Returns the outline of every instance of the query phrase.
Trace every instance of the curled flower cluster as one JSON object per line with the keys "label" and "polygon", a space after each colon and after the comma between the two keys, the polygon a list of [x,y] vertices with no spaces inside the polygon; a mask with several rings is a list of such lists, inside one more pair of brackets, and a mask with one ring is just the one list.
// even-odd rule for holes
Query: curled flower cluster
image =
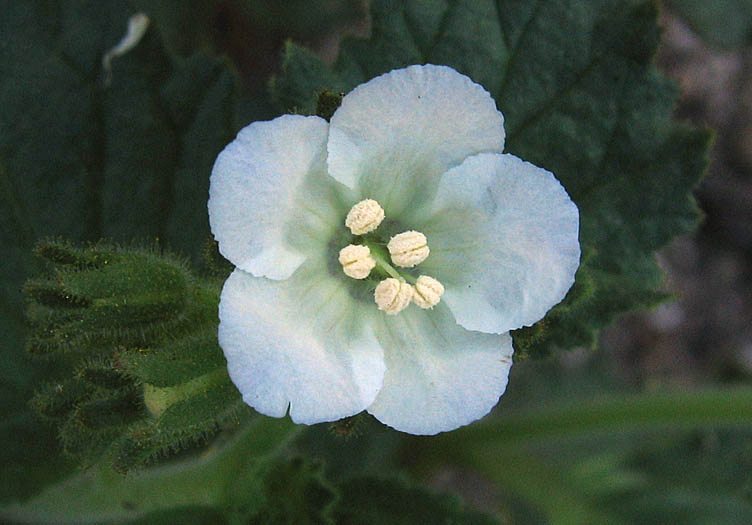
{"label": "curled flower cluster", "polygon": [[513,352],[509,331],[538,321],[567,294],[579,264],[579,211],[552,173],[504,153],[504,119],[484,88],[449,67],[427,65],[399,69],[368,81],[347,94],[329,122],[320,118],[289,115],[246,126],[218,157],[211,178],[209,209],[211,226],[222,254],[238,267],[224,284],[220,302],[219,341],[227,358],[229,374],[247,403],[263,414],[309,424],[340,419],[365,410],[395,429],[416,434],[434,434],[467,424],[487,414],[505,390]]}

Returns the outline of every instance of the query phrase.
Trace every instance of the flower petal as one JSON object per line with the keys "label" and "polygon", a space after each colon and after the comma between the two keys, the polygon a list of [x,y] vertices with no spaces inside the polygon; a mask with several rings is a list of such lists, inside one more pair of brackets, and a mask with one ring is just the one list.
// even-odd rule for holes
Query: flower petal
{"label": "flower petal", "polygon": [[219,342],[227,359],[230,377],[241,392],[245,402],[264,415],[283,417],[288,409],[294,422],[309,424],[335,420],[358,413],[371,404],[381,386],[385,367],[381,347],[362,317],[376,310],[371,303],[353,299],[344,281],[327,274],[326,267],[308,260],[291,278],[280,282],[254,276],[236,269],[227,280],[222,291],[219,310]]}
{"label": "flower petal", "polygon": [[329,173],[337,180],[351,188],[359,187],[361,196],[376,199],[384,208],[388,217],[395,216],[414,204],[414,199],[424,197],[436,184],[436,177],[472,154],[488,151],[501,153],[504,143],[503,117],[488,92],[469,78],[446,66],[416,65],[379,76],[357,87],[344,97],[342,104],[331,119],[328,153]]}
{"label": "flower petal", "polygon": [[208,207],[212,231],[219,244],[219,251],[236,266],[256,276],[284,279],[290,276],[305,259],[305,251],[298,240],[311,237],[293,233],[304,227],[315,231],[317,238],[326,238],[329,233],[340,226],[342,210],[331,202],[332,196],[323,184],[335,185],[326,175],[326,142],[328,134],[328,123],[321,118],[286,115],[270,121],[253,123],[241,130],[235,140],[220,153],[212,172]]}
{"label": "flower petal", "polygon": [[447,308],[440,305],[433,310],[427,311],[412,307],[395,316],[382,315],[377,324],[377,334],[384,348],[387,369],[381,390],[368,411],[382,422],[400,431],[422,435],[429,435],[451,430],[483,417],[495,406],[506,387],[513,354],[510,334],[494,335],[468,331],[457,325]]}
{"label": "flower petal", "polygon": [[489,333],[501,333],[534,323],[543,317],[549,309],[562,300],[573,283],[580,257],[578,237],[579,223],[578,209],[553,174],[511,155],[478,154],[442,176],[431,212],[434,216],[420,227],[427,237],[432,254],[421,266],[421,271],[438,279],[446,287],[442,300],[451,310],[459,324],[468,329]]}

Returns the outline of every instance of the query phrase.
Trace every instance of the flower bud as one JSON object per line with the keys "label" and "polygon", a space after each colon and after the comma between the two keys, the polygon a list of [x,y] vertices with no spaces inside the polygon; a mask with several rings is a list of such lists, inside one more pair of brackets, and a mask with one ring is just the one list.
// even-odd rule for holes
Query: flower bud
{"label": "flower bud", "polygon": [[370,249],[366,246],[362,245],[353,245],[351,244],[340,250],[338,259],[343,268],[344,273],[348,276],[355,279],[363,279],[367,277],[376,264],[370,253]]}
{"label": "flower bud", "polygon": [[403,267],[413,267],[425,260],[428,256],[430,252],[425,235],[417,231],[410,230],[399,234],[391,238],[387,246],[389,252],[393,263],[398,266]]}
{"label": "flower bud", "polygon": [[345,222],[346,227],[348,227],[354,235],[363,235],[376,229],[381,223],[385,216],[384,210],[374,199],[366,199],[354,205],[347,215]]}
{"label": "flower bud", "polygon": [[395,315],[403,310],[408,306],[413,294],[413,287],[407,283],[394,278],[387,278],[379,283],[375,290],[374,297],[379,309],[390,315]]}

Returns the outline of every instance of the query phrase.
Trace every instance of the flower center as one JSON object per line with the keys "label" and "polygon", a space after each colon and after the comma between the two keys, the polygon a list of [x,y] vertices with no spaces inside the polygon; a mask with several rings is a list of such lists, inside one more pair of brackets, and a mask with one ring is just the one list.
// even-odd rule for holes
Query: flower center
{"label": "flower center", "polygon": [[345,225],[355,235],[360,237],[357,244],[350,244],[340,250],[338,259],[346,276],[362,281],[371,275],[372,270],[377,269],[380,274],[387,277],[379,282],[374,293],[374,299],[379,309],[390,315],[395,315],[403,310],[412,302],[424,309],[432,309],[439,301],[445,289],[439,281],[432,277],[420,275],[416,280],[412,275],[398,271],[394,266],[402,268],[412,268],[424,261],[430,254],[426,236],[422,233],[414,230],[406,231],[391,237],[384,250],[384,243],[374,233],[385,218],[385,211],[374,199],[366,199],[354,205],[346,216]]}

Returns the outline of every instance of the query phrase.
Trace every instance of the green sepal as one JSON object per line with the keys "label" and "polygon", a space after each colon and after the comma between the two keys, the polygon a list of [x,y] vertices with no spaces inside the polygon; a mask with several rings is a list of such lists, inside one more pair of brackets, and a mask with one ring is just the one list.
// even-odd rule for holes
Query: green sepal
{"label": "green sepal", "polygon": [[147,418],[130,427],[114,447],[111,462],[116,471],[123,473],[152,464],[161,459],[205,445],[221,430],[235,428],[250,417],[251,409],[239,399],[238,391],[231,392],[231,384],[223,388],[215,389],[210,393],[172,405],[157,419]]}
{"label": "green sepal", "polygon": [[43,355],[60,364],[59,371],[67,375],[41,388],[31,404],[42,414],[58,421],[63,449],[89,466],[104,455],[123,472],[206,442],[222,428],[231,428],[251,412],[227,375],[225,358],[217,343],[218,281],[197,278],[182,260],[151,248],[120,247],[102,243],[81,248],[58,241],[42,242],[36,250],[54,263],[47,278],[35,278],[27,283],[28,313],[32,330],[27,345],[32,354]]}
{"label": "green sepal", "polygon": [[334,113],[340,107],[344,94],[345,93],[338,92],[331,90],[324,90],[317,95],[316,115],[328,121],[330,120]]}
{"label": "green sepal", "polygon": [[129,374],[139,378],[142,382],[159,387],[175,386],[203,375],[219,367],[226,368],[226,361],[221,349],[218,344],[216,330],[208,329],[206,331],[177,340],[162,346],[147,348],[138,347],[125,349],[118,353],[116,359],[116,365]]}
{"label": "green sepal", "polygon": [[121,427],[104,427],[97,429],[93,429],[85,425],[76,418],[69,418],[59,428],[59,440],[66,455],[74,459],[82,468],[89,468],[98,462],[112,442],[116,440],[123,431]]}
{"label": "green sepal", "polygon": [[91,245],[87,247],[80,247],[64,239],[58,238],[47,238],[37,243],[33,249],[33,254],[46,260],[54,265],[65,266],[73,266],[81,268],[90,267],[95,267],[101,265],[102,261],[98,252],[91,252]]}
{"label": "green sepal", "polygon": [[61,282],[50,279],[29,279],[24,286],[24,293],[35,302],[51,308],[84,308],[91,305],[91,300],[85,297],[76,296],[65,288]]}
{"label": "green sepal", "polygon": [[[91,246],[77,253],[76,261],[88,261],[85,265],[70,264],[71,257],[56,257],[67,262],[55,268],[52,277],[44,279],[36,278],[27,282],[26,293],[31,300],[27,312],[33,329],[26,346],[32,353],[41,354],[53,351],[99,353],[111,351],[109,347],[122,346],[147,345],[164,338],[177,336],[215,321],[216,289],[197,283],[184,261],[151,249],[117,247],[100,244]],[[36,251],[43,251],[52,246],[59,252],[60,243],[50,244],[44,241]]]}
{"label": "green sepal", "polygon": [[97,391],[87,399],[80,402],[71,416],[79,421],[86,427],[92,429],[98,429],[106,427],[122,427],[143,416],[144,411],[143,401],[137,388],[133,387],[114,391],[106,390]]}
{"label": "green sepal", "polygon": [[81,381],[72,378],[57,382],[53,382],[43,385],[29,402],[31,406],[41,415],[47,418],[57,420],[66,418],[75,408],[76,404],[92,392],[93,387]]}
{"label": "green sepal", "polygon": [[202,250],[202,261],[205,268],[205,273],[209,276],[214,278],[223,283],[236,267],[222,256],[219,251],[219,246],[215,239],[207,238]]}
{"label": "green sepal", "polygon": [[113,358],[108,357],[86,359],[83,363],[79,364],[75,372],[75,376],[82,381],[94,387],[99,387],[105,389],[112,389],[114,390],[128,387],[133,385],[133,380],[118,369]]}
{"label": "green sepal", "polygon": [[[165,391],[173,391],[178,390],[179,395],[175,397],[160,411],[155,424],[159,429],[167,432],[186,431],[205,431],[220,423],[237,422],[236,408],[241,401],[241,396],[228,377],[226,369],[222,368],[210,374],[193,380],[178,387],[170,387],[158,390]],[[150,400],[147,395],[146,401]]]}
{"label": "green sepal", "polygon": [[71,269],[66,267],[59,267],[55,275],[62,289],[74,297],[80,297],[89,301],[94,311],[104,316],[112,317],[125,326],[170,317],[184,308],[189,277],[187,269],[183,263],[167,259],[148,252],[129,252],[112,251],[97,254],[104,257],[102,265],[88,270]]}

